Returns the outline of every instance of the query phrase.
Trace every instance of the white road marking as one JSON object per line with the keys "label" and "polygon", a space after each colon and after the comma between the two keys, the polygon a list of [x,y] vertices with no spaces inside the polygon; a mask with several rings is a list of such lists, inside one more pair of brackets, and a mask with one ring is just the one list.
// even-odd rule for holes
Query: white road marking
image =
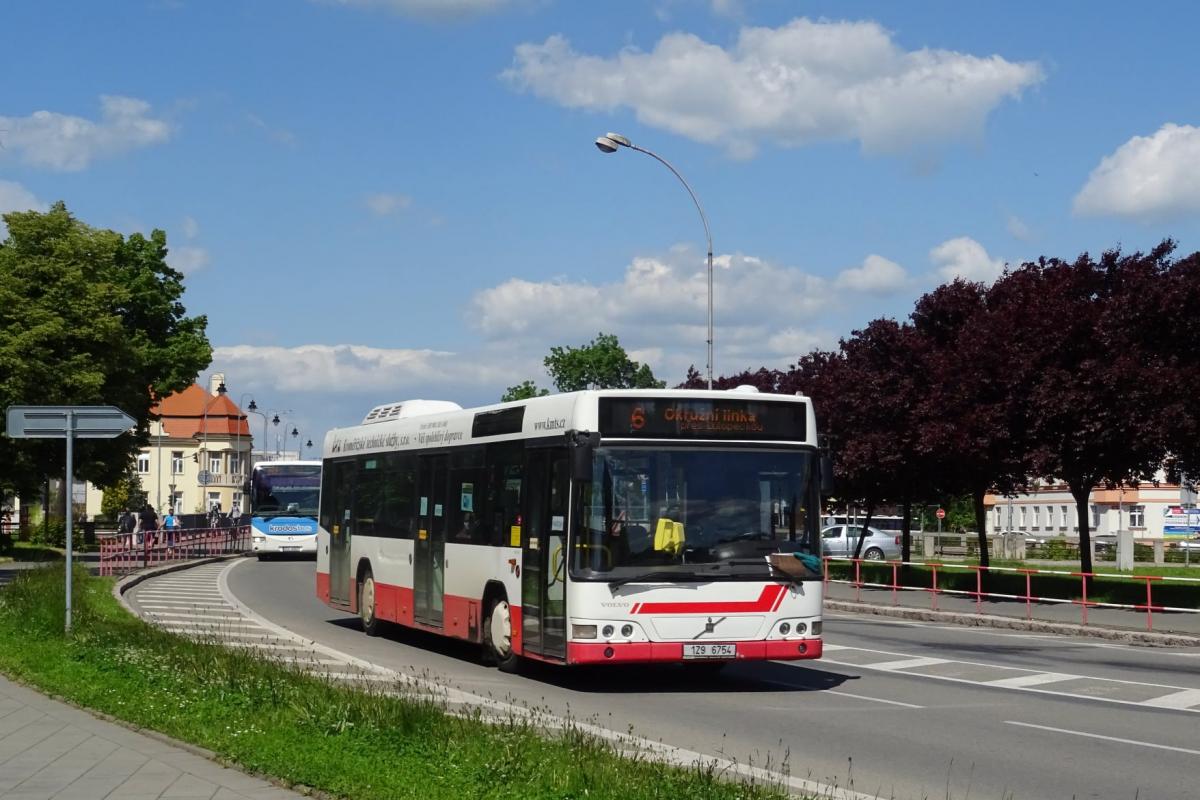
{"label": "white road marking", "polygon": [[1046,672],[1020,676],[983,682],[982,685],[1001,688],[1022,688],[1075,679],[1080,676]]}
{"label": "white road marking", "polygon": [[952,663],[951,659],[925,657],[915,657],[911,658],[874,663],[867,665],[874,669],[889,671],[900,671],[939,664]]}
{"label": "white road marking", "polygon": [[1175,709],[1187,709],[1200,706],[1200,689],[1189,689],[1144,701],[1143,704],[1151,707]]}
{"label": "white road marking", "polygon": [[913,709],[923,709],[925,706],[904,702],[844,692],[839,690],[824,690],[824,693],[871,701]]}
{"label": "white road marking", "polygon": [[1200,756],[1200,750],[1196,750],[1179,747],[1117,737],[1108,736],[1016,721],[1006,720],[1006,724],[1057,733],[1118,743],[1177,752]]}

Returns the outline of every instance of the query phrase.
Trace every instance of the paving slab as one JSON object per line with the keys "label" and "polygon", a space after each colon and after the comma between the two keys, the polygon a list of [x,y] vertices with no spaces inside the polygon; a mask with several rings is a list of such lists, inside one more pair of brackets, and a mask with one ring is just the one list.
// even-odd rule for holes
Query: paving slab
{"label": "paving slab", "polygon": [[0,800],[156,800],[160,798],[183,800],[296,800],[303,796],[197,755],[195,750],[112,723],[28,689],[0,676]]}

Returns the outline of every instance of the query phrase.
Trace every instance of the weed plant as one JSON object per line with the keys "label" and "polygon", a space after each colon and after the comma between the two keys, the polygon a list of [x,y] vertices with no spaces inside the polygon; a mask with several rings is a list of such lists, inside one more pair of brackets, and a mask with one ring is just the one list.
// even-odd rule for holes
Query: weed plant
{"label": "weed plant", "polygon": [[73,634],[64,636],[64,567],[59,565],[22,574],[0,592],[0,671],[51,694],[205,748],[250,771],[355,800],[407,798],[582,798],[761,799],[787,796],[781,788],[769,784],[729,781],[711,764],[673,768],[573,727],[555,732],[519,716],[485,721],[479,713],[456,715],[400,687],[368,692],[324,681],[258,654],[184,639],[152,627],[126,613],[111,595],[111,580],[90,577],[83,569],[75,575]]}

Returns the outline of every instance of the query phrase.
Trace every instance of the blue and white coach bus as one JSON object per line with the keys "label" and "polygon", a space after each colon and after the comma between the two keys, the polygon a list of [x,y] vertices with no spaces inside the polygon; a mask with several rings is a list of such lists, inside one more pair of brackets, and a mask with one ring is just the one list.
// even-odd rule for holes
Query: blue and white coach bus
{"label": "blue and white coach bus", "polygon": [[257,463],[252,470],[250,496],[252,549],[261,559],[275,553],[316,553],[318,503],[321,479],[321,461],[274,461]]}

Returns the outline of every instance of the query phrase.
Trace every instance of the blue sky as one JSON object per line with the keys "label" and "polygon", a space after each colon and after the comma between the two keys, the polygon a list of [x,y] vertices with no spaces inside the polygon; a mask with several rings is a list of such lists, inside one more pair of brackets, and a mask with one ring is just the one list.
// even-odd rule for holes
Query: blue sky
{"label": "blue sky", "polygon": [[673,384],[692,363],[703,369],[705,309],[702,227],[684,191],[664,168],[637,152],[600,155],[593,138],[612,129],[667,158],[690,180],[710,217],[716,254],[717,373],[786,364],[879,316],[905,316],[917,296],[954,274],[990,281],[1008,261],[1115,247],[1146,248],[1171,235],[1187,253],[1200,247],[1200,122],[1191,34],[1200,20],[1195,4],[868,2],[656,0],[588,4],[561,0],[268,0],[216,3],[191,0],[91,3],[7,2],[0,12],[6,85],[0,108],[0,212],[60,200],[87,223],[128,232],[163,227],[187,282],[189,312],[208,314],[216,358],[235,399],[249,391],[262,407],[288,409],[305,437],[357,421],[374,404],[417,396],[483,404],[526,377],[548,384],[540,361],[553,345],[584,343],[599,331],[617,333],[627,348]]}

